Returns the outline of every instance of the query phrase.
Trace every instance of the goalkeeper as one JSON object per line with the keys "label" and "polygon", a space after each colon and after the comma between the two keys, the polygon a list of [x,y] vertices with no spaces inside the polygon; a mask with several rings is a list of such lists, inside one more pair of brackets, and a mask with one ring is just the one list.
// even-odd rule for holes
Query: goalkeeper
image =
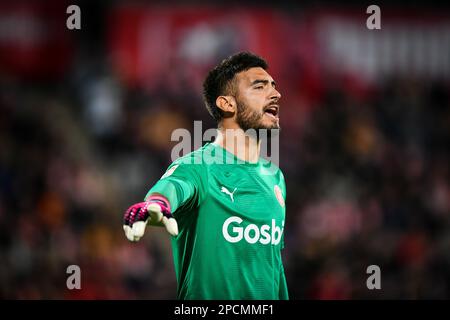
{"label": "goalkeeper", "polygon": [[[270,133],[279,129],[279,100],[281,96],[275,87],[275,82],[267,72],[268,65],[261,57],[242,51],[224,60],[209,73],[203,85],[203,93],[206,107],[218,124],[218,135],[213,143],[207,143],[201,148],[173,162],[158,182],[150,189],[143,202],[132,205],[124,214],[124,229],[126,237],[131,241],[137,241],[143,236],[147,224],[164,226],[171,235],[177,284],[177,299],[271,299],[288,299],[288,293],[281,255],[285,217],[285,201],[286,192],[283,174],[274,164],[260,157],[261,136],[248,134],[252,130],[266,130]],[[275,168],[268,174],[268,167]]]}

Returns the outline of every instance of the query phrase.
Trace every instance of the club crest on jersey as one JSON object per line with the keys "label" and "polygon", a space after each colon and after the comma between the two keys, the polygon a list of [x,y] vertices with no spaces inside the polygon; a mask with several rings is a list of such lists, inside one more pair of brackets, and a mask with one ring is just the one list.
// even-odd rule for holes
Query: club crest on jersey
{"label": "club crest on jersey", "polygon": [[280,188],[278,185],[275,185],[274,187],[274,191],[276,198],[281,206],[284,207],[285,205],[284,199]]}

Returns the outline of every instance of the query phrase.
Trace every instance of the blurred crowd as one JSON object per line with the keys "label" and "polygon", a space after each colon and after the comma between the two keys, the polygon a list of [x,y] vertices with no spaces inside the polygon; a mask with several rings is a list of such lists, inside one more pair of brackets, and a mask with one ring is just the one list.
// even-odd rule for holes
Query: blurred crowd
{"label": "blurred crowd", "polygon": [[[122,229],[122,215],[128,206],[141,200],[171,162],[171,132],[177,128],[192,128],[194,120],[201,120],[204,130],[215,126],[203,105],[200,88],[182,87],[175,92],[163,86],[153,90],[124,84],[111,70],[107,63],[81,55],[63,80],[36,83],[0,72],[0,261],[0,299],[175,299],[176,283],[169,236],[160,228],[151,228],[138,244],[127,242]],[[378,83],[363,95],[355,94],[338,79],[328,82],[314,100],[298,97],[282,104],[281,114],[280,163],[287,182],[287,215],[283,256],[291,299],[450,299],[450,107],[450,87],[447,81],[405,77],[391,77]],[[66,269],[70,264],[81,267],[81,290],[68,290]],[[366,285],[369,265],[378,265],[381,271],[381,290],[369,290]],[[297,68],[280,73],[286,83],[296,78]],[[281,94],[295,88],[280,88]]]}
{"label": "blurred crowd", "polygon": [[[291,211],[286,235],[288,239],[286,258],[292,293],[295,297],[326,299],[378,298],[383,299],[441,299],[450,297],[450,250],[450,196],[449,147],[450,127],[449,88],[439,83],[418,82],[410,79],[394,79],[382,84],[368,101],[354,101],[347,93],[331,87],[320,106],[312,113],[301,137],[293,168],[286,166],[288,185],[288,206]],[[381,271],[381,290],[368,290],[366,286],[367,268],[371,265],[378,265]]]}

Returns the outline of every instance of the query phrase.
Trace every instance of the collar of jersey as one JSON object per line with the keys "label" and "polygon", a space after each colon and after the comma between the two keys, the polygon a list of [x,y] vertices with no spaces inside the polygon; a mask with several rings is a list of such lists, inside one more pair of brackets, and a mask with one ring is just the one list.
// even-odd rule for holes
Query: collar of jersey
{"label": "collar of jersey", "polygon": [[258,166],[262,164],[263,158],[259,157],[257,162],[249,162],[237,157],[236,155],[230,152],[221,146],[217,144],[213,143],[208,143],[205,145],[210,145],[214,148],[220,152],[224,153],[224,155],[228,158],[234,159],[233,160],[232,164],[240,164],[250,166]]}

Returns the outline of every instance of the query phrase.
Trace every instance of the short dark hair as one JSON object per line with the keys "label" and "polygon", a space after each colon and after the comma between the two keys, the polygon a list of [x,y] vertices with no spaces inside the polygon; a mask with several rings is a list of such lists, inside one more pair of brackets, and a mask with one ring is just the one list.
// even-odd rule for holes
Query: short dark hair
{"label": "short dark hair", "polygon": [[232,84],[236,74],[254,67],[260,67],[267,71],[268,66],[265,60],[258,56],[249,52],[240,52],[225,59],[209,72],[203,84],[203,97],[206,107],[213,118],[219,123],[223,117],[222,111],[216,104],[216,100],[220,95],[224,95],[232,93],[233,88]]}

